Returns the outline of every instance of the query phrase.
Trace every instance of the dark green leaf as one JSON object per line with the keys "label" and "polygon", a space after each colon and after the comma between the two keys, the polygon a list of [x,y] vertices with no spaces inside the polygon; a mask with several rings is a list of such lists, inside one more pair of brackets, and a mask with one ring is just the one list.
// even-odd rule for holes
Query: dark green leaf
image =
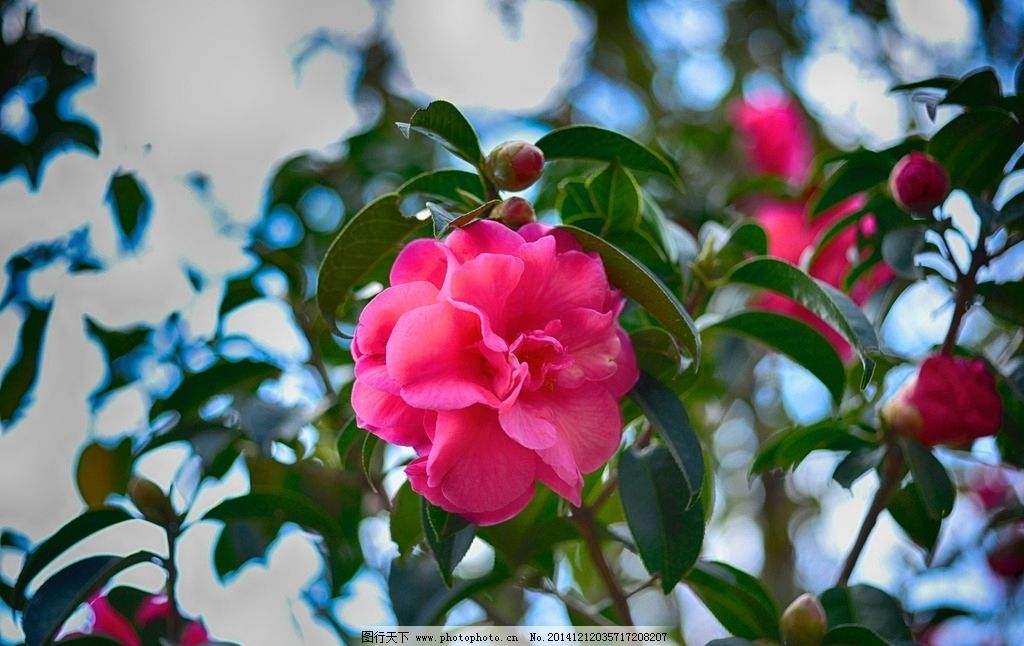
{"label": "dark green leaf", "polygon": [[701,561],[685,576],[685,581],[723,626],[732,634],[738,637],[754,640],[759,639],[780,640],[780,613],[776,603],[761,582],[747,573],[724,563],[709,561]]}
{"label": "dark green leaf", "polygon": [[38,367],[48,320],[52,307],[52,302],[47,302],[43,307],[25,304],[25,314],[19,334],[16,353],[0,381],[0,427],[9,428],[18,418],[23,408],[30,400],[29,395],[35,384],[38,374]]}
{"label": "dark green leaf", "polygon": [[927,509],[919,488],[916,483],[912,482],[893,494],[887,506],[889,513],[906,533],[908,537],[927,552],[931,552],[935,545],[941,526],[941,520],[932,517],[928,514]]}
{"label": "dark green leaf", "polygon": [[425,538],[422,521],[420,496],[413,490],[409,484],[405,483],[398,491],[393,501],[390,516],[390,525],[391,537],[398,546],[400,558],[404,561],[412,552],[413,548]]}
{"label": "dark green leaf", "polygon": [[672,454],[666,447],[656,446],[641,452],[631,449],[621,453],[619,464],[619,490],[625,515],[640,556],[648,571],[659,576],[665,594],[669,594],[679,580],[693,565],[699,556],[704,534],[704,516],[702,504],[690,504],[679,493],[694,489],[684,478]]}
{"label": "dark green leaf", "polygon": [[677,342],[671,334],[659,327],[644,327],[631,332],[630,336],[640,369],[651,375],[676,393],[681,393],[694,381],[697,373],[693,370],[684,370],[687,363]]}
{"label": "dark green leaf", "polygon": [[949,122],[933,136],[928,146],[928,152],[944,165],[949,174],[953,188],[965,188],[968,192],[980,193],[999,182],[1005,165],[1024,140],[1024,132],[1015,118],[1008,112],[992,108],[983,108],[961,114]]}
{"label": "dark green leaf", "polygon": [[887,180],[895,161],[887,153],[864,150],[859,150],[846,156],[845,160],[830,176],[818,194],[811,209],[811,216],[815,217],[858,192],[869,189]]}
{"label": "dark green leaf", "polygon": [[758,223],[751,221],[745,221],[737,224],[731,229],[728,239],[722,250],[733,248],[755,255],[766,255],[768,251],[768,239],[764,228]]}
{"label": "dark green leaf", "polygon": [[837,352],[830,342],[815,329],[798,320],[772,312],[744,311],[725,318],[703,317],[697,322],[702,332],[718,330],[740,335],[759,342],[787,356],[818,378],[828,389],[836,406],[841,402],[845,386],[845,369]]}
{"label": "dark green leaf", "polygon": [[727,277],[727,282],[744,284],[771,290],[793,299],[822,318],[848,340],[859,353],[864,369],[862,387],[869,383],[874,364],[868,355],[879,351],[879,344],[874,328],[859,308],[845,295],[826,284],[815,280],[794,266],[774,258],[761,257],[748,260],[735,267]]}
{"label": "dark green leaf", "polygon": [[951,76],[938,76],[932,78],[920,81],[898,85],[893,87],[890,91],[904,91],[925,88],[931,88],[943,90],[947,90],[957,83],[959,79]]}
{"label": "dark green leaf", "polygon": [[340,531],[335,521],[328,516],[318,507],[305,498],[289,491],[254,488],[250,493],[223,501],[205,514],[202,520],[216,520],[221,522],[272,520],[276,522],[292,522],[310,531],[320,534],[327,540],[336,539]]}
{"label": "dark green leaf", "polygon": [[899,275],[906,278],[915,279],[920,277],[920,273],[914,262],[916,255],[921,252],[924,246],[924,238],[925,230],[920,228],[900,228],[888,232],[883,239],[881,248],[882,256],[886,263]]}
{"label": "dark green leaf", "polygon": [[834,587],[821,594],[819,598],[825,610],[830,629],[849,624],[859,624],[869,628],[887,641],[909,641],[912,635],[906,624],[898,601],[883,591],[868,585],[855,585],[848,587]]}
{"label": "dark green leaf", "polygon": [[430,504],[427,500],[423,499],[421,507],[421,521],[424,533],[439,569],[444,584],[448,587],[452,588],[452,573],[467,552],[475,536],[476,527],[463,519]]}
{"label": "dark green leaf", "polygon": [[94,592],[101,587],[115,574],[140,563],[159,560],[155,553],[140,551],[126,557],[106,556],[94,556],[75,562],[56,573],[46,581],[26,604],[22,620],[27,646],[39,646],[50,642],[56,635],[70,614]]}
{"label": "dark green leaf", "polygon": [[246,564],[252,561],[261,562],[265,560],[266,553],[278,535],[282,522],[254,520],[248,521],[236,520],[225,524],[217,538],[214,548],[213,561],[215,571],[221,582],[225,581]]}
{"label": "dark green leaf", "polygon": [[852,433],[848,425],[837,420],[825,420],[813,425],[784,430],[767,439],[760,448],[751,467],[751,473],[756,474],[772,468],[793,469],[814,450],[855,450],[869,445],[868,441]]}
{"label": "dark green leaf", "polygon": [[[476,173],[454,169],[441,169],[423,173],[409,180],[399,187],[396,192],[403,196],[415,194],[424,194],[448,199],[455,203],[467,206],[474,207],[485,201],[485,195],[482,181]],[[467,195],[475,199],[475,202],[467,199]]]}
{"label": "dark green leaf", "polygon": [[106,200],[111,207],[120,233],[121,247],[123,251],[133,251],[139,243],[149,220],[151,201],[145,188],[133,173],[125,173],[119,172],[112,175],[106,194]]}
{"label": "dark green leaf", "polygon": [[126,437],[115,446],[109,447],[95,442],[85,446],[78,458],[76,469],[76,481],[79,493],[90,509],[98,509],[103,507],[108,496],[112,494],[122,494],[126,492],[133,464],[132,445],[131,439]]}
{"label": "dark green leaf", "polygon": [[697,366],[700,361],[700,340],[692,319],[672,292],[644,266],[617,247],[582,229],[570,225],[561,227],[575,237],[584,250],[597,252],[601,257],[610,281],[641,306],[666,328],[688,353]]}
{"label": "dark green leaf", "polygon": [[638,380],[629,395],[645,415],[648,421],[665,443],[678,468],[685,486],[675,491],[676,499],[682,499],[686,508],[699,498],[704,477],[704,461],[701,445],[684,406],[676,394],[647,373],[641,372]]}
{"label": "dark green leaf", "polygon": [[850,489],[859,478],[870,470],[877,467],[883,456],[885,450],[880,447],[865,447],[852,450],[837,466],[832,476],[834,480],[846,489]]}
{"label": "dark green leaf", "polygon": [[913,480],[918,486],[926,509],[932,518],[939,519],[946,517],[952,510],[956,494],[955,489],[946,470],[930,450],[915,440],[905,438],[901,443]]}
{"label": "dark green leaf", "polygon": [[577,220],[583,218],[597,218],[597,208],[593,203],[585,181],[574,178],[569,178],[561,182],[556,200],[556,208],[564,224],[572,224]]}
{"label": "dark green leaf", "polygon": [[13,529],[5,528],[0,533],[0,549],[9,549],[24,553],[30,551],[31,545],[27,537],[23,534]]}
{"label": "dark green leaf", "polygon": [[632,139],[621,134],[594,126],[583,125],[559,128],[543,136],[536,144],[544,153],[546,160],[565,159],[587,159],[610,162],[616,161],[623,166],[634,170],[655,172],[666,176],[676,182],[680,181],[675,167],[661,155]]}
{"label": "dark green leaf", "polygon": [[348,298],[350,292],[374,266],[412,232],[424,223],[415,218],[403,216],[399,207],[401,196],[396,193],[388,193],[378,198],[366,206],[347,222],[330,245],[318,271],[317,301],[321,314],[332,329],[336,329],[336,311]]}
{"label": "dark green leaf", "polygon": [[253,281],[254,275],[250,273],[227,281],[223,297],[218,310],[218,319],[222,320],[226,314],[243,305],[257,299],[263,298],[264,294],[256,287]]}
{"label": "dark green leaf", "polygon": [[343,426],[337,440],[337,448],[341,464],[345,465],[347,454],[356,441],[362,438],[365,432],[359,428],[354,417]]}
{"label": "dark green leaf", "polygon": [[634,228],[641,215],[640,204],[641,204],[640,189],[633,176],[618,163],[611,163],[604,170],[591,176],[586,182],[586,188],[596,212],[604,221],[604,230]]}
{"label": "dark green leaf", "polygon": [[126,511],[119,508],[104,508],[87,511],[68,522],[36,547],[27,557],[14,587],[15,608],[20,610],[27,587],[41,571],[58,557],[83,539],[108,527],[134,518]]}
{"label": "dark green leaf", "polygon": [[988,106],[998,106],[1002,98],[999,80],[992,68],[984,68],[966,76],[951,86],[941,103],[948,105],[958,105],[967,107]]}
{"label": "dark green leaf", "polygon": [[988,231],[993,231],[997,228],[1000,217],[999,211],[987,200],[981,198],[969,192],[968,196],[972,204],[974,210]]}
{"label": "dark green leaf", "polygon": [[84,317],[86,333],[92,338],[99,343],[105,355],[108,372],[104,383],[97,387],[90,395],[90,402],[95,404],[107,393],[127,383],[136,376],[123,369],[121,364],[126,357],[147,343],[152,332],[152,328],[140,325],[122,329],[106,329],[87,315]]}
{"label": "dark green leaf", "polygon": [[1024,320],[1024,283],[1018,282],[1001,283],[985,282],[977,285],[976,294],[982,297],[984,306],[987,310],[1011,323],[1018,325]]}
{"label": "dark green leaf", "polygon": [[371,433],[367,433],[362,444],[361,451],[361,462],[363,473],[370,487],[376,492],[377,490],[373,474],[373,459],[375,450],[378,445],[378,437]]}
{"label": "dark green leaf", "polygon": [[408,124],[398,124],[407,135],[408,127],[437,141],[450,151],[476,167],[481,167],[483,159],[476,132],[462,113],[451,103],[444,101],[433,101],[424,109],[415,110]]}
{"label": "dark green leaf", "polygon": [[996,224],[999,227],[1006,227],[1017,222],[1024,217],[1024,190],[1006,201],[1001,210]]}
{"label": "dark green leaf", "polygon": [[821,642],[822,646],[889,646],[889,642],[883,639],[876,633],[867,627],[859,625],[848,624],[837,626],[828,631]]}
{"label": "dark green leaf", "polygon": [[237,361],[216,363],[202,372],[186,375],[177,388],[167,398],[155,401],[150,411],[150,421],[167,411],[176,411],[181,415],[182,423],[198,421],[200,408],[211,398],[219,394],[253,390],[265,380],[276,378],[281,372],[280,368],[269,363],[247,359]]}

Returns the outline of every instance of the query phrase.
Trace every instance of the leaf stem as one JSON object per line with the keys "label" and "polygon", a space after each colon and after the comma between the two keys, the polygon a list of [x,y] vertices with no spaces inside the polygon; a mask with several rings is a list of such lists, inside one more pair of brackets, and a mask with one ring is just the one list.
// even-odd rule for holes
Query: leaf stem
{"label": "leaf stem", "polygon": [[849,554],[842,569],[835,586],[846,586],[871,533],[876,525],[878,518],[887,505],[892,494],[899,483],[903,474],[904,458],[901,451],[895,444],[890,442],[884,459],[884,464],[880,483]]}
{"label": "leaf stem", "polygon": [[626,595],[620,583],[612,571],[603,553],[600,542],[597,536],[597,529],[592,510],[585,506],[573,511],[573,518],[578,528],[589,553],[606,587],[621,625],[634,625],[630,611]]}

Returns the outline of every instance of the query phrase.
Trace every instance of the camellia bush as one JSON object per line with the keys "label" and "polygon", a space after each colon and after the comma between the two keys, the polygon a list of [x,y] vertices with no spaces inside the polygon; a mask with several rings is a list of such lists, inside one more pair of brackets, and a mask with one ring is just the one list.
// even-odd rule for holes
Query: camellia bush
{"label": "camellia bush", "polygon": [[[343,163],[298,156],[279,168],[270,185],[270,206],[295,209],[310,188],[356,186],[345,202],[365,204],[338,228],[306,229],[302,241],[278,246],[254,231],[250,250],[259,267],[227,282],[219,315],[262,296],[258,272],[270,269],[285,278],[284,299],[311,349],[303,369],[318,378],[323,400],[311,407],[286,406],[262,395],[259,386],[280,377],[284,367],[254,353],[239,359],[226,338],[192,339],[172,315],[163,328],[108,329],[88,318],[85,329],[104,351],[110,374],[93,395],[97,400],[139,377],[139,358],[176,365],[182,380],[151,403],[148,429],[115,443],[92,441],[78,457],[76,481],[87,510],[36,545],[5,529],[2,549],[23,555],[17,579],[0,581],[0,593],[31,644],[202,644],[214,641],[199,617],[182,616],[176,592],[179,571],[196,566],[178,557],[179,538],[196,522],[223,524],[211,560],[222,578],[262,555],[286,528],[299,527],[323,555],[322,585],[307,600],[344,636],[330,604],[367,562],[358,528],[367,517],[385,519],[397,552],[386,568],[392,610],[401,625],[441,624],[460,601],[475,600],[497,624],[522,622],[529,590],[555,595],[578,625],[633,624],[638,593],[687,587],[731,635],[715,644],[927,644],[929,632],[960,611],[945,607],[909,613],[898,596],[851,580],[878,519],[888,513],[930,565],[965,472],[955,462],[978,438],[993,437],[1000,461],[1010,470],[1024,467],[1024,364],[1021,359],[1024,289],[1020,281],[1000,282],[993,266],[1024,242],[1024,192],[1013,193],[1003,179],[1024,167],[1024,74],[1018,72],[1014,94],[1004,94],[993,70],[983,69],[961,78],[940,77],[900,87],[928,105],[962,109],[927,141],[913,136],[885,149],[816,156],[808,123],[794,99],[766,92],[733,105],[729,114],[746,161],[748,181],[732,197],[728,216],[693,231],[666,209],[685,188],[672,153],[606,129],[583,124],[555,128],[534,142],[508,141],[484,153],[472,125],[452,103],[436,100],[398,124],[407,153],[376,158],[357,134]],[[823,385],[830,413],[816,423],[772,428],[751,457],[750,477],[788,474],[815,450],[836,453],[835,484],[848,489],[869,472],[877,473],[878,486],[838,569],[820,572],[819,592],[778,599],[770,582],[723,562],[705,559],[705,528],[720,502],[711,441],[731,401],[752,398],[752,360],[773,352],[786,357]],[[900,294],[925,280],[948,291],[952,312],[945,340],[918,363],[883,348],[878,332]],[[1024,510],[1011,485],[994,481],[971,487],[989,519],[981,534],[990,567],[1019,592],[1024,566]],[[32,388],[49,308],[13,286],[2,301],[24,315],[18,354],[2,376],[4,424],[15,421]],[[98,531],[132,521],[154,524],[166,537],[165,553],[94,554],[53,571],[54,560]],[[135,472],[139,459],[174,442],[190,447],[185,490],[167,491]],[[129,240],[149,199],[142,179],[124,171],[111,179],[108,197]],[[241,462],[250,488],[198,515],[190,513],[201,484],[218,480]],[[167,583],[158,595],[109,582],[123,570],[144,563],[164,569]],[[72,258],[79,247],[70,240],[28,251],[7,264],[12,285],[47,253]],[[1003,339],[998,354],[963,333],[966,314],[986,310],[986,337]],[[493,548],[493,563],[468,572],[458,566],[476,540]],[[437,145],[465,163],[458,168],[428,168],[437,155]],[[64,630],[66,620],[84,604],[90,619],[81,631]],[[973,215],[952,217],[953,190],[972,206]],[[185,359],[199,348],[208,359],[197,366]],[[622,566],[631,553],[643,568]]]}

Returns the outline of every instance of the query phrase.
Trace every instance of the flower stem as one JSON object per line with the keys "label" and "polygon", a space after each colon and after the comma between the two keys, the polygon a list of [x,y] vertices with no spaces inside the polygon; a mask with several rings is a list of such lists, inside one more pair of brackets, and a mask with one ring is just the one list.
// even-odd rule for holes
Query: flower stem
{"label": "flower stem", "polygon": [[899,483],[903,472],[904,458],[899,448],[894,444],[889,443],[884,460],[884,465],[879,486],[871,503],[852,548],[846,559],[842,570],[836,582],[836,586],[846,586],[870,535],[873,530],[882,511],[886,507],[893,492]]}
{"label": "flower stem", "polygon": [[177,541],[180,529],[178,520],[173,520],[165,526],[168,548],[168,557],[163,561],[167,573],[166,588],[169,612],[167,619],[167,636],[170,643],[178,643],[181,634],[183,621],[178,606],[176,595],[176,588],[178,573],[175,562]]}
{"label": "flower stem", "polygon": [[597,529],[592,510],[585,506],[574,511],[573,516],[588,551],[607,589],[620,624],[633,626],[633,622],[626,595],[620,583],[612,571],[603,553],[600,542],[597,536]]}
{"label": "flower stem", "polygon": [[971,305],[977,281],[977,275],[980,269],[989,263],[990,257],[985,247],[986,237],[983,229],[979,234],[979,238],[972,252],[969,266],[963,274],[958,272],[953,314],[948,331],[941,349],[942,355],[950,355],[955,345],[965,315]]}

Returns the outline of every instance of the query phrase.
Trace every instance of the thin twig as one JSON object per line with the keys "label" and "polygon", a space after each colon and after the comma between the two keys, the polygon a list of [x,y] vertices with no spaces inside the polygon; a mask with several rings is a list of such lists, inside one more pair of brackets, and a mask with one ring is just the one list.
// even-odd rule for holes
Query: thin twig
{"label": "thin twig", "polygon": [[585,506],[573,511],[573,518],[580,531],[581,536],[612,600],[612,603],[621,624],[632,626],[633,622],[626,596],[618,580],[612,571],[604,555],[598,538],[592,510]]}

